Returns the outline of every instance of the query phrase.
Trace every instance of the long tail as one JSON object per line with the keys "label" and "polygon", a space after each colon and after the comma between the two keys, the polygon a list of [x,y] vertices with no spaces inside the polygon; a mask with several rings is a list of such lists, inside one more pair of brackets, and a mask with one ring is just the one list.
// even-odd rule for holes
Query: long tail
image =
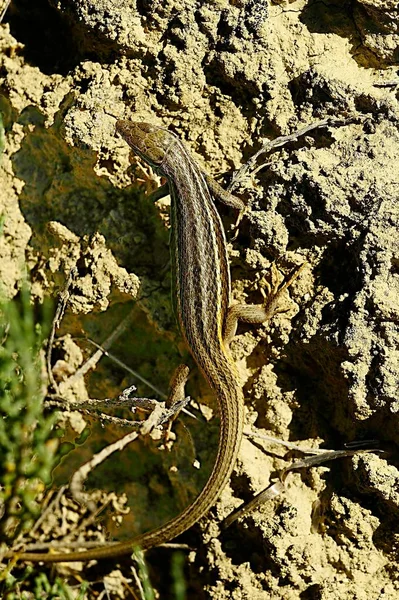
{"label": "long tail", "polygon": [[95,559],[110,558],[132,553],[134,548],[148,549],[171,540],[179,535],[196,523],[213,506],[227,482],[233,469],[241,443],[243,424],[243,398],[240,386],[236,385],[219,391],[218,400],[221,417],[221,427],[217,457],[211,474],[204,488],[194,502],[179,515],[153,531],[148,532],[126,541],[85,551],[80,551],[68,553],[33,553],[27,552],[19,553],[7,552],[5,556],[27,561],[54,563],[59,562],[86,561]]}

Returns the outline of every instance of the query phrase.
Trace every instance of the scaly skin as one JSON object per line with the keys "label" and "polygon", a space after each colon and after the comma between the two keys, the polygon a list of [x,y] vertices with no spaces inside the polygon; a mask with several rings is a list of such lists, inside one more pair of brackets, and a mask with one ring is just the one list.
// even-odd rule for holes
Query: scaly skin
{"label": "scaly skin", "polygon": [[[243,396],[236,369],[224,340],[230,301],[230,278],[224,230],[204,175],[181,141],[169,131],[149,124],[118,121],[116,129],[138,155],[168,179],[172,200],[172,224],[171,251],[176,311],[183,336],[194,359],[216,394],[220,413],[221,430],[217,455],[214,467],[208,481],[196,500],[179,515],[157,529],[120,543],[80,552],[62,553],[10,553],[5,556],[14,556],[21,560],[50,562],[85,561],[93,559],[110,558],[132,553],[134,547],[149,548],[171,540],[195,524],[215,503],[229,479],[240,447],[243,427]],[[242,209],[242,201],[229,196],[229,204]]]}

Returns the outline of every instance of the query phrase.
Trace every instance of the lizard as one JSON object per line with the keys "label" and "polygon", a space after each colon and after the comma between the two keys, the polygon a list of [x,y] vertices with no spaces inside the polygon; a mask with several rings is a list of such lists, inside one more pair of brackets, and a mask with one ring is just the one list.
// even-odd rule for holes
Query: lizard
{"label": "lizard", "polygon": [[60,562],[110,558],[132,553],[135,546],[144,550],[172,540],[196,523],[215,503],[230,478],[240,448],[244,419],[244,399],[237,369],[228,347],[235,334],[238,321],[261,323],[278,311],[277,306],[281,295],[298,275],[304,265],[300,266],[287,281],[276,287],[261,305],[231,304],[231,285],[225,232],[213,199],[218,200],[243,212],[244,202],[227,192],[201,168],[180,139],[168,129],[147,123],[118,120],[115,129],[139,157],[167,180],[171,197],[171,256],[174,303],[180,329],[191,354],[216,395],[220,417],[220,432],[217,456],[209,479],[196,499],[178,515],[162,526],[128,540],[97,548],[67,553],[8,552],[5,556],[27,561]]}

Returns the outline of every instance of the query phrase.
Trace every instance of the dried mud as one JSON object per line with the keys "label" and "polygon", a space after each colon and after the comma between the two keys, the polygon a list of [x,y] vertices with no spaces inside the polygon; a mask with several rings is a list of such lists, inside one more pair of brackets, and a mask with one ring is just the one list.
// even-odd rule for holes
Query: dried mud
{"label": "dried mud", "polygon": [[[306,260],[306,269],[292,287],[288,309],[260,328],[241,326],[232,347],[244,383],[247,431],[263,433],[307,447],[343,448],[346,442],[375,439],[384,453],[361,454],[288,475],[285,494],[247,515],[219,536],[218,521],[267,486],[276,473],[288,465],[285,448],[259,440],[244,439],[234,475],[216,508],[182,540],[197,550],[188,554],[186,570],[187,598],[274,600],[319,599],[393,600],[399,598],[398,559],[399,528],[398,414],[399,350],[398,337],[399,255],[398,86],[381,86],[397,77],[398,43],[396,2],[363,0],[351,3],[304,1],[271,4],[258,0],[195,2],[191,0],[156,2],[93,0],[30,3],[13,1],[0,28],[0,103],[5,129],[5,147],[0,166],[0,209],[4,222],[0,245],[0,281],[5,294],[14,297],[28,268],[34,297],[56,296],[72,267],[78,267],[78,277],[61,330],[60,355],[54,374],[62,381],[83,362],[83,354],[67,335],[90,337],[101,343],[135,304],[132,327],[111,351],[164,390],[182,351],[169,300],[167,201],[151,203],[144,193],[156,187],[146,167],[134,159],[131,167],[128,147],[114,132],[117,118],[149,121],[173,129],[187,144],[199,163],[223,182],[261,147],[262,143],[328,117],[356,117],[350,124],[316,130],[263,158],[269,164],[245,180],[237,191],[248,205],[238,237],[229,244],[234,300],[260,302],[258,275],[267,273],[274,260],[284,275]],[[62,390],[70,400],[116,396],[131,380],[123,370],[100,363],[97,373]],[[158,524],[177,508],[164,506],[169,487],[153,481],[153,503],[149,512],[145,486],[134,481],[127,488],[144,527]],[[167,598],[165,550],[154,550],[148,555],[154,586]],[[197,376],[189,393],[202,402],[212,395]],[[190,483],[169,478],[183,503]],[[227,228],[236,216],[222,209]],[[136,470],[119,458],[133,481]],[[204,461],[212,459],[198,441]],[[112,567],[101,564],[103,575]]]}

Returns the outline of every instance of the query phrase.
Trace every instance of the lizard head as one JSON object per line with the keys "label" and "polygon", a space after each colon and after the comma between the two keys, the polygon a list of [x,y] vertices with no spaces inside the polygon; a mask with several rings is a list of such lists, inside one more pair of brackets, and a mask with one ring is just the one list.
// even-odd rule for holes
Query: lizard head
{"label": "lizard head", "polygon": [[160,166],[168,149],[175,140],[175,136],[169,131],[160,127],[148,123],[138,122],[134,122],[123,120],[118,120],[116,124],[116,132],[120,134],[138,156],[142,158],[153,167]]}

